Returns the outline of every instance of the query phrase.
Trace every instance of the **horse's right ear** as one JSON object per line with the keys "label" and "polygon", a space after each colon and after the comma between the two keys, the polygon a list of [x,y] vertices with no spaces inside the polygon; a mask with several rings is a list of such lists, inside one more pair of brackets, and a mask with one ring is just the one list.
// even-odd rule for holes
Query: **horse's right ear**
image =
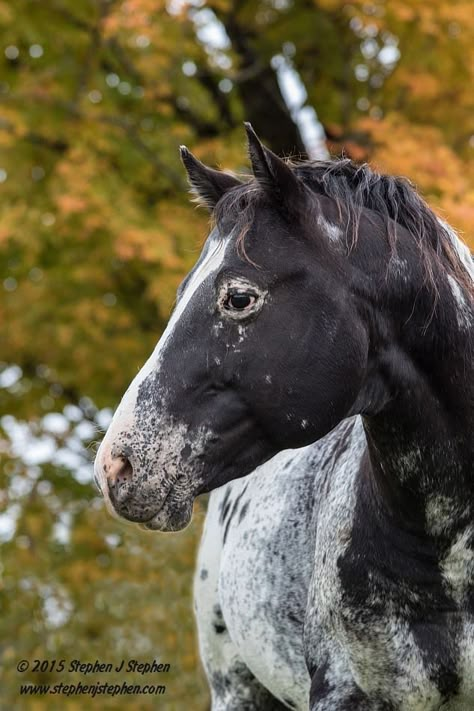
{"label": "horse's right ear", "polygon": [[300,180],[288,163],[283,160],[263,145],[249,122],[244,123],[247,134],[249,154],[255,178],[260,185],[274,200],[279,209],[290,215],[301,215],[308,200],[308,192],[302,180]]}
{"label": "horse's right ear", "polygon": [[242,184],[235,176],[209,168],[200,161],[184,146],[180,146],[180,154],[187,173],[192,192],[196,195],[199,201],[212,211],[223,194],[232,188]]}

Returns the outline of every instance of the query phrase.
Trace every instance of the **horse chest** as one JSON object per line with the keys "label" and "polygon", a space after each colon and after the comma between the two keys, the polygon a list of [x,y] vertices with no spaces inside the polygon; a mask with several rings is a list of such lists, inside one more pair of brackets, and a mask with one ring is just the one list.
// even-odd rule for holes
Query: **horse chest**
{"label": "horse chest", "polygon": [[248,567],[240,556],[235,555],[222,562],[219,587],[219,596],[226,625],[230,636],[245,664],[264,686],[272,690],[273,695],[281,700],[290,699],[293,708],[306,709],[310,682],[304,658],[302,622],[304,611],[304,595],[300,596],[297,587],[291,593],[282,579],[282,571],[276,569],[271,577],[262,569]]}
{"label": "horse chest", "polygon": [[[271,477],[263,475],[248,478],[247,485],[238,482],[233,483],[226,504],[220,507],[221,513],[227,508],[228,513],[220,525],[226,530],[225,542],[221,553],[218,589],[223,616],[230,636],[244,662],[261,683],[267,686],[277,698],[291,700],[294,708],[306,709],[310,682],[305,662],[303,639],[303,622],[312,567],[312,555],[307,553],[314,549],[313,529],[311,525],[313,478],[304,471],[304,451],[297,454],[285,454],[273,460]],[[291,477],[291,487],[287,487],[287,477]],[[232,519],[227,518],[232,510]]]}

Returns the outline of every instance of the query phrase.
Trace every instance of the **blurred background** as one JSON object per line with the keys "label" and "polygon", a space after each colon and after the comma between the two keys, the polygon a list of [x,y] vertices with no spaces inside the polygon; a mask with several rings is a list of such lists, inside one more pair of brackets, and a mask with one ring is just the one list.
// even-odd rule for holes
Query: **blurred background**
{"label": "blurred background", "polygon": [[[205,162],[232,170],[247,169],[242,121],[249,120],[266,144],[280,154],[323,158],[341,153],[413,180],[434,209],[469,241],[474,221],[474,93],[474,14],[471,0],[389,0],[213,0],[0,0],[0,674],[0,708],[46,709],[117,708],[209,709],[209,696],[197,654],[191,596],[193,565],[206,502],[198,503],[191,528],[177,534],[147,534],[111,519],[91,482],[93,453],[121,395],[158,340],[174,301],[177,285],[196,259],[207,230],[207,216],[190,204],[177,146],[184,142]],[[18,659],[71,659],[116,661],[129,656],[143,660],[156,658],[171,664],[165,697],[78,698],[19,699],[19,682],[86,681],[80,675],[16,674]],[[128,682],[144,680],[127,674]]]}

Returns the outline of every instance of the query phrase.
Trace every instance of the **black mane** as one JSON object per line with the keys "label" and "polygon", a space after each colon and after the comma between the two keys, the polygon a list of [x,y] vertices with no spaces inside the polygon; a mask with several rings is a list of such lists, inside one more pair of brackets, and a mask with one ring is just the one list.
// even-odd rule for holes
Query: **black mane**
{"label": "black mane", "polygon": [[[386,224],[386,230],[392,249],[396,249],[395,223],[405,228],[416,242],[426,271],[427,279],[432,282],[435,262],[459,280],[469,293],[473,295],[473,281],[454,244],[454,232],[436,216],[408,179],[377,173],[367,164],[357,164],[347,158],[329,160],[311,161],[290,164],[297,176],[315,193],[333,199],[337,205],[342,219],[352,226],[352,245],[357,238],[359,220],[362,210],[369,209],[380,215]],[[256,205],[265,198],[262,189],[253,177],[241,186],[232,189],[222,197],[215,209],[214,217],[218,226],[230,219],[237,225],[241,243],[250,226]]]}

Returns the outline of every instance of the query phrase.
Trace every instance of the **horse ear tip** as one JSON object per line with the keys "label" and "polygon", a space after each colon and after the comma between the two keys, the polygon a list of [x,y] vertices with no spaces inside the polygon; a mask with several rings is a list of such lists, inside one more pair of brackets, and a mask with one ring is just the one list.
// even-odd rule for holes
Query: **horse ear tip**
{"label": "horse ear tip", "polygon": [[244,122],[244,126],[248,137],[251,138],[257,138],[256,132],[253,128],[252,124],[249,122]]}
{"label": "horse ear tip", "polygon": [[189,149],[184,145],[180,145],[179,147],[179,151],[181,159],[184,161],[191,156]]}

